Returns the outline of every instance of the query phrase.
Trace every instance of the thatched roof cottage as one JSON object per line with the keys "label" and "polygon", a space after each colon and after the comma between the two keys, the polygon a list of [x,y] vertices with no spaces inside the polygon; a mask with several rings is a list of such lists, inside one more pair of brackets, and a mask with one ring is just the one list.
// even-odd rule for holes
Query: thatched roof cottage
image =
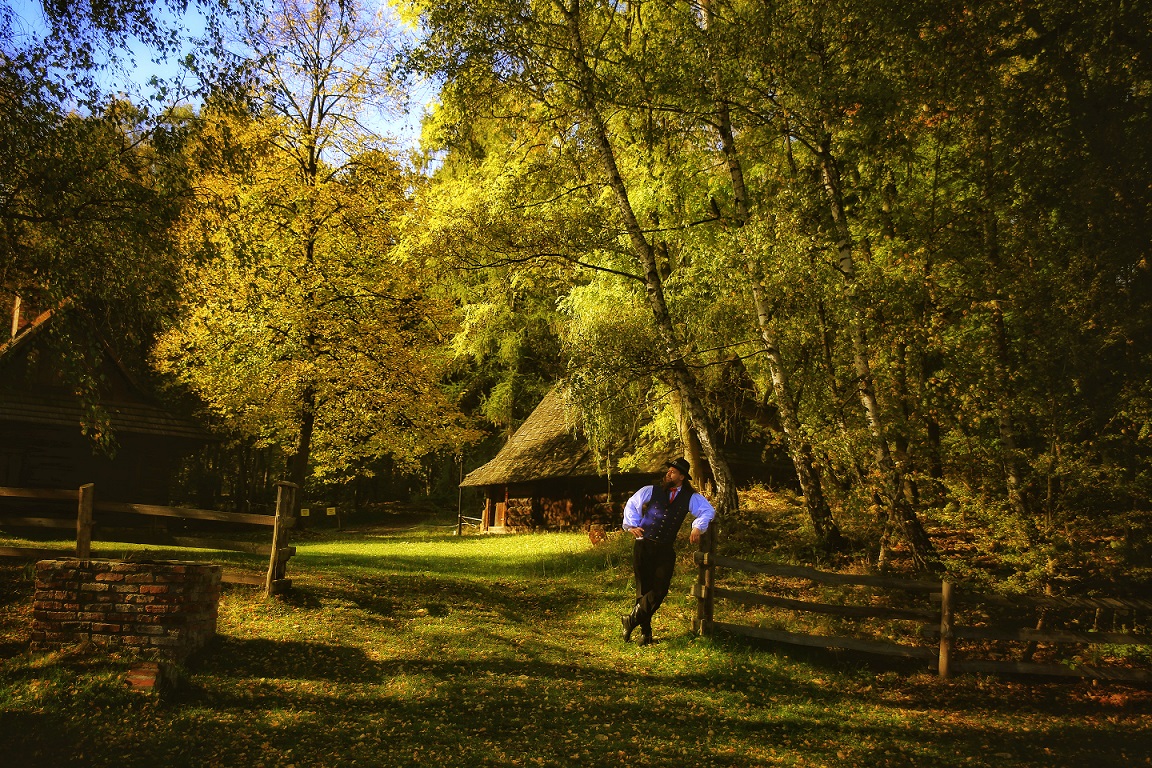
{"label": "thatched roof cottage", "polygon": [[593,525],[619,525],[624,501],[665,467],[667,461],[679,454],[678,450],[639,449],[627,445],[627,452],[640,455],[639,465],[622,472],[615,464],[608,468],[598,463],[585,437],[576,431],[576,419],[566,406],[561,391],[557,388],[549,392],[535,410],[494,458],[465,477],[460,486],[483,488],[485,499],[480,526],[481,531],[506,532],[527,530],[588,528]]}

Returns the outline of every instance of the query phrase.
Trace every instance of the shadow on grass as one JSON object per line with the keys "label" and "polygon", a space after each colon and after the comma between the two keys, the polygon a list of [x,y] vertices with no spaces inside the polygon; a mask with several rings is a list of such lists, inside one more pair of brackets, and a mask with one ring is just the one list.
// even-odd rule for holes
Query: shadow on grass
{"label": "shadow on grass", "polygon": [[500,619],[513,624],[524,625],[539,623],[542,617],[551,620],[568,618],[586,610],[590,601],[602,599],[602,595],[566,581],[548,578],[486,581],[418,573],[414,574],[379,574],[340,585],[310,584],[295,589],[285,602],[294,606],[319,607],[327,600],[344,600],[381,619],[410,618],[417,609],[432,617],[444,617],[454,614],[472,614]]}
{"label": "shadow on grass", "polygon": [[[1011,715],[1025,705],[1029,711],[1058,716],[1092,716],[1100,714],[1100,706],[1088,697],[1070,697],[1069,692],[1075,689],[1089,690],[1093,683],[1075,678],[1024,676],[1003,676],[988,678],[986,683],[973,685],[971,679],[962,677],[947,681],[939,679],[923,660],[886,657],[844,650],[803,647],[744,637],[722,635],[715,641],[727,646],[787,659],[819,673],[851,677],[865,687],[869,681],[886,680],[885,687],[893,691],[892,697],[881,694],[868,696],[872,704],[890,708],[904,708],[910,705],[910,693],[914,693],[915,706],[939,707],[958,712],[979,712],[989,715]],[[1152,713],[1152,696],[1138,696],[1132,712]],[[1129,683],[1131,689],[1149,688]],[[916,675],[923,676],[913,683]]]}
{"label": "shadow on grass", "polygon": [[[185,702],[188,707],[230,712],[247,723],[248,738],[293,750],[294,756],[323,755],[329,765],[356,758],[365,730],[388,744],[390,758],[372,764],[425,764],[433,758],[454,765],[477,765],[506,753],[562,765],[748,765],[763,762],[776,750],[817,763],[843,765],[962,765],[964,754],[982,764],[1020,765],[1079,764],[1077,756],[1092,757],[1093,766],[1126,765],[1152,743],[1152,735],[1115,722],[1102,728],[1088,719],[1055,723],[1050,729],[1017,729],[1008,718],[980,721],[909,711],[910,701],[889,718],[844,716],[857,706],[856,692],[831,689],[796,680],[786,674],[760,675],[753,681],[735,671],[729,674],[646,675],[569,663],[407,659],[372,662],[357,654],[311,647],[289,648],[255,645],[244,650],[283,661],[293,673],[293,659],[318,656],[329,668],[328,681],[353,680],[367,685],[353,690],[308,690],[261,682],[246,687],[225,679],[209,679]],[[306,713],[301,723],[269,723],[268,712]],[[283,665],[234,668],[245,675],[270,675]],[[1043,758],[1055,747],[1065,762]],[[718,687],[731,692],[718,702]],[[339,731],[343,736],[323,742],[329,734]]]}
{"label": "shadow on grass", "polygon": [[0,607],[31,600],[34,585],[30,563],[2,563],[0,567]]}
{"label": "shadow on grass", "polygon": [[905,677],[912,669],[865,666],[858,657],[726,638],[698,641],[674,633],[654,648],[597,649],[597,630],[575,622],[604,621],[603,643],[620,643],[603,602],[623,597],[604,575],[617,551],[539,553],[511,542],[469,549],[446,543],[441,554],[315,554],[299,572],[298,588],[268,611],[269,632],[292,634],[293,640],[222,636],[190,667],[189,688],[168,707],[101,693],[71,692],[71,681],[61,677],[55,697],[19,706],[44,708],[10,717],[0,701],[0,741],[34,758],[14,765],[169,766],[238,765],[442,765],[739,766],[784,764],[853,765],[1059,765],[1128,766],[1152,751],[1152,731],[1141,718],[1104,717],[1092,702],[1021,688],[985,692],[970,682],[955,685]]}
{"label": "shadow on grass", "polygon": [[[74,747],[70,738],[59,738],[67,729],[59,715],[42,712],[12,711],[0,711],[0,742],[3,746],[3,757],[5,768],[43,768],[48,765],[66,765]],[[56,734],[57,738],[48,738],[46,734]]]}
{"label": "shadow on grass", "polygon": [[0,642],[0,659],[12,658],[24,653],[29,650],[30,641],[18,641]]}
{"label": "shadow on grass", "polygon": [[337,683],[360,682],[373,673],[374,666],[362,649],[324,643],[260,639],[246,639],[218,636],[200,653],[191,667],[194,672],[218,675],[276,679],[325,680]]}

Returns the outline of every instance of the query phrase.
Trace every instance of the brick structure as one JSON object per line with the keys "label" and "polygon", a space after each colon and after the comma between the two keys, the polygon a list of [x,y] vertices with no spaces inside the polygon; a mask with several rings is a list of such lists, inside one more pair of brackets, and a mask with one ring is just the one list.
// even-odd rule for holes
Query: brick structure
{"label": "brick structure", "polygon": [[166,661],[183,661],[215,635],[221,579],[221,566],[172,561],[132,562],[62,559],[37,562],[33,612],[32,650],[55,650],[87,642],[112,650],[132,652],[143,657]]}

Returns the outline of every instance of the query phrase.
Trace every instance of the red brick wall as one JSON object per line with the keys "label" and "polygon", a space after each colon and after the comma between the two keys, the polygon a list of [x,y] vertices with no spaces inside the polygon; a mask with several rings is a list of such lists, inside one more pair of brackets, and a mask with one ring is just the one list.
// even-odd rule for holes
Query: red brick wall
{"label": "red brick wall", "polygon": [[37,562],[33,611],[32,650],[53,650],[88,642],[114,650],[130,650],[152,658],[182,660],[203,646],[215,634],[221,581],[221,566],[169,561],[153,562],[121,562],[65,559]]}

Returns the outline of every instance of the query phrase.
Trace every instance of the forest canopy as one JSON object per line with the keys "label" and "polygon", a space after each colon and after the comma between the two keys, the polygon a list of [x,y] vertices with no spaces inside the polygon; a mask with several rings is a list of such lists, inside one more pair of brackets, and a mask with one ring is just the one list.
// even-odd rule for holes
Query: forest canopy
{"label": "forest canopy", "polygon": [[[1152,7],[1145,3],[954,3],[516,0],[409,0],[394,7],[280,0],[233,9],[204,5],[215,41],[199,52],[200,96],[182,105],[137,103],[92,91],[98,55],[51,61],[20,45],[7,7],[0,72],[1,286],[52,306],[68,299],[79,309],[68,344],[83,351],[93,327],[134,342],[153,375],[194,396],[235,445],[273,453],[301,484],[346,484],[384,472],[432,478],[467,452],[486,455],[559,382],[595,446],[637,432],[683,447],[723,515],[739,516],[737,485],[757,479],[732,457],[781,451],[792,468],[817,549],[861,553],[883,568],[896,544],[923,570],[947,567],[933,541],[936,533],[962,526],[1009,552],[1020,578],[1043,579],[1075,565],[1089,530],[1127,528],[1152,495]],[[128,33],[161,48],[180,29],[176,5],[48,5],[52,33],[116,51]],[[436,84],[419,147],[403,151],[369,110],[399,111],[417,77]],[[75,354],[78,387],[85,381],[83,354]]]}

